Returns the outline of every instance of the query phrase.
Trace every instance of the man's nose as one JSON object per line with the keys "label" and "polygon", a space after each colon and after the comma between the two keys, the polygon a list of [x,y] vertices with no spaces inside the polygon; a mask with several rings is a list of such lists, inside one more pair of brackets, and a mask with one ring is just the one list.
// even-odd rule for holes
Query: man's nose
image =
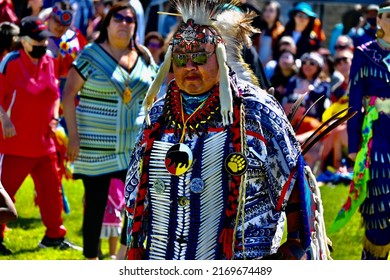
{"label": "man's nose", "polygon": [[187,62],[185,66],[187,68],[196,68],[197,66],[188,56]]}

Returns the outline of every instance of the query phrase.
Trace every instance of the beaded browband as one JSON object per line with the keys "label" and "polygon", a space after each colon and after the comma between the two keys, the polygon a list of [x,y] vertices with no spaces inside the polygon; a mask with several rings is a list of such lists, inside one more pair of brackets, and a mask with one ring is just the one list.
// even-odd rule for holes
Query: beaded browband
{"label": "beaded browband", "polygon": [[388,7],[383,7],[378,10],[378,15],[386,12],[390,12],[390,6],[386,6]]}
{"label": "beaded browband", "polygon": [[[182,22],[178,30],[174,35],[170,43],[174,46],[177,45],[184,48],[189,51],[195,47],[199,47],[201,44],[206,43],[216,45],[223,42],[221,37],[212,27],[196,24],[193,19],[188,19],[186,23]],[[214,35],[208,35],[207,33],[210,33]],[[211,32],[206,32],[209,30]]]}

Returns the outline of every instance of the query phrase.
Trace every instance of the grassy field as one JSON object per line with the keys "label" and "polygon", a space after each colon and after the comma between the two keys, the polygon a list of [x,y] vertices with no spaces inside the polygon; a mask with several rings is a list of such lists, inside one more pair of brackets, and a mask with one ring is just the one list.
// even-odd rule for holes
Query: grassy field
{"label": "grassy field", "polygon": [[[11,256],[0,256],[0,260],[14,259],[19,260],[80,260],[84,259],[82,252],[71,250],[62,251],[53,249],[37,249],[37,245],[44,235],[45,229],[40,219],[39,209],[34,204],[34,190],[32,180],[28,177],[16,196],[16,205],[19,216],[18,220],[8,224],[9,230],[5,234],[5,242],[7,247],[15,253]],[[361,243],[363,231],[360,226],[360,216],[358,212],[346,227],[336,233],[327,235],[332,240],[334,252],[331,255],[334,260],[356,260],[360,259],[361,251],[362,247]],[[81,233],[82,219],[82,209],[83,187],[81,181],[64,182],[64,189],[71,208],[70,213],[63,215],[65,225],[68,231],[67,239],[76,244],[82,247],[82,237]],[[336,186],[321,186],[321,193],[325,214],[325,223],[329,227],[348,194],[348,187],[343,185]],[[108,259],[108,242],[103,240],[102,249],[105,259]]]}

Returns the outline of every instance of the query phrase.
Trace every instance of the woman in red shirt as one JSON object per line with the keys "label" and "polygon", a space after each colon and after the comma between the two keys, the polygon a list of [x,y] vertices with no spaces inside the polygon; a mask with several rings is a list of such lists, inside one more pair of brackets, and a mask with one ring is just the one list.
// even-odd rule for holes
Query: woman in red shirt
{"label": "woman in red shirt", "polygon": [[[45,235],[38,247],[57,247],[61,249],[66,249],[74,246],[65,240],[66,229],[63,225],[62,214],[63,205],[60,187],[61,183],[57,165],[57,156],[54,140],[55,130],[58,122],[59,98],[58,82],[54,74],[53,59],[46,55],[47,39],[51,34],[44,23],[36,17],[30,16],[22,19],[20,25],[21,49],[10,53],[2,60],[0,67],[0,152],[1,156],[0,169],[0,178],[10,197],[14,199],[16,193],[28,175],[32,176],[37,195],[37,199],[43,223],[46,227]],[[10,250],[6,248],[3,243],[5,224],[0,224],[0,254],[11,254]]]}

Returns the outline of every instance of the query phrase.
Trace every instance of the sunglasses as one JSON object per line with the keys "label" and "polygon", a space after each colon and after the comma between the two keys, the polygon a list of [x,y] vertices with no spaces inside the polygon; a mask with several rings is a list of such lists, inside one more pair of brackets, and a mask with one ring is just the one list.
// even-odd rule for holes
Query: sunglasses
{"label": "sunglasses", "polygon": [[306,65],[317,66],[318,65],[315,61],[309,60],[304,60],[306,61],[302,61],[302,65]]}
{"label": "sunglasses", "polygon": [[146,45],[150,48],[161,48],[162,46],[160,43],[156,43],[150,42]]}
{"label": "sunglasses", "polygon": [[295,14],[295,18],[296,17],[304,19],[308,19],[310,17],[304,13],[300,12],[298,12]]}
{"label": "sunglasses", "polygon": [[346,45],[337,45],[333,48],[335,48],[335,50],[343,50],[348,48],[348,46]]}
{"label": "sunglasses", "polygon": [[351,59],[347,57],[338,57],[340,58],[335,58],[334,61],[335,64],[338,64],[342,62],[347,62]]}
{"label": "sunglasses", "polygon": [[197,53],[191,53],[187,54],[177,53],[173,53],[172,57],[173,61],[177,67],[181,67],[185,66],[188,62],[188,58],[196,65],[203,65],[207,63],[209,57],[215,53],[211,53],[203,52],[199,52]]}
{"label": "sunglasses", "polygon": [[134,18],[129,16],[123,16],[123,15],[119,13],[115,13],[113,16],[113,20],[117,23],[122,23],[124,20],[127,24],[131,24],[135,22]]}

